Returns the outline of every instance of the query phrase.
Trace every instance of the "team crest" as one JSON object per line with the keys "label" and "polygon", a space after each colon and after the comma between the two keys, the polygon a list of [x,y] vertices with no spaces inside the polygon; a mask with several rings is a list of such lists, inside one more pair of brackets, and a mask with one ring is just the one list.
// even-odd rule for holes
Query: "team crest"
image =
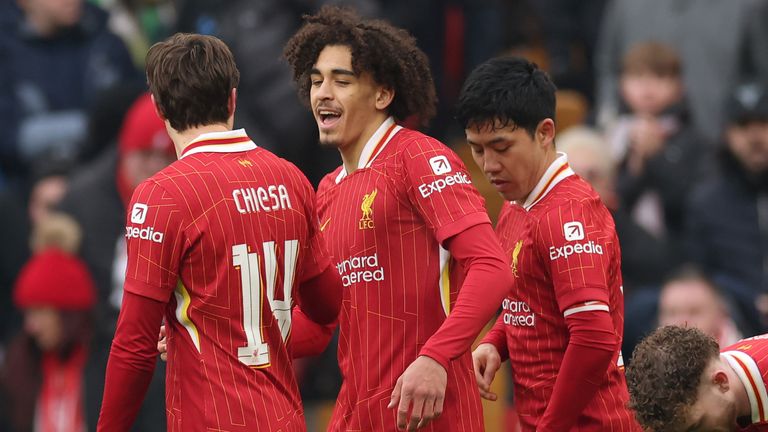
{"label": "team crest", "polygon": [[373,202],[377,195],[377,189],[375,189],[370,193],[364,195],[361,206],[362,216],[359,222],[359,229],[370,229],[374,228],[374,223],[372,219],[372,208]]}
{"label": "team crest", "polygon": [[246,167],[250,167],[253,165],[251,161],[247,159],[239,159],[238,162],[241,166]]}
{"label": "team crest", "polygon": [[513,275],[515,278],[519,277],[517,269],[518,265],[518,258],[521,251],[523,245],[523,241],[519,239],[516,243],[512,253],[512,262],[511,266]]}

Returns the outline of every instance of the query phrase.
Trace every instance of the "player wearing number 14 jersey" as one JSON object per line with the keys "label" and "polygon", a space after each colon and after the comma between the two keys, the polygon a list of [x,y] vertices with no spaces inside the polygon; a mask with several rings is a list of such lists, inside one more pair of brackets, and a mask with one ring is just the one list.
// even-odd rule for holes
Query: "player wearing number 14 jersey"
{"label": "player wearing number 14 jersey", "polygon": [[229,49],[214,37],[179,34],[150,48],[147,58],[147,77],[158,111],[167,123],[180,159],[140,185],[133,194],[126,229],[128,256],[124,300],[108,365],[99,429],[106,431],[128,430],[150,379],[156,356],[156,336],[164,315],[168,334],[168,364],[166,382],[167,427],[169,431],[305,431],[303,412],[286,342],[290,335],[293,303],[303,305],[303,312],[318,324],[328,324],[337,318],[341,297],[339,276],[329,261],[318,227],[312,187],[296,167],[254,144],[242,130],[232,130],[238,73]]}

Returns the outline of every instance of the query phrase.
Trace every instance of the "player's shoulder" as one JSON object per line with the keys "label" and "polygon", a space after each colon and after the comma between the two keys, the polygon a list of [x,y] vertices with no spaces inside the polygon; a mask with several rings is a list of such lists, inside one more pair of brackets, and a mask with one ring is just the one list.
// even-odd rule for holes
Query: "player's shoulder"
{"label": "player's shoulder", "polygon": [[539,203],[534,206],[537,210],[539,217],[548,217],[554,214],[558,214],[565,210],[578,210],[582,211],[587,210],[591,212],[601,212],[606,209],[600,197],[588,183],[576,174],[567,177],[554,186],[551,191],[544,196]]}
{"label": "player's shoulder", "polygon": [[317,192],[318,196],[325,193],[331,188],[336,185],[336,179],[340,176],[343,165],[338,167],[329,173],[324,176],[319,183],[317,188]]}
{"label": "player's shoulder", "polygon": [[454,153],[450,148],[439,140],[416,130],[403,128],[393,137],[392,142],[403,156],[408,157],[424,153],[425,151],[430,152],[444,152]]}

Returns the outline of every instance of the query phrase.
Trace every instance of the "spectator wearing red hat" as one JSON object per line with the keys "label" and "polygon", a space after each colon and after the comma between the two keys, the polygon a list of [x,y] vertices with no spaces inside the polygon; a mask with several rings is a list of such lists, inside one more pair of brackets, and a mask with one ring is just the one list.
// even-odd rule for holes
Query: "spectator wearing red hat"
{"label": "spectator wearing red hat", "polygon": [[6,362],[0,376],[11,428],[15,431],[47,431],[80,432],[86,429],[84,372],[88,361],[88,348],[92,332],[92,309],[96,301],[94,284],[85,264],[74,256],[55,248],[48,248],[33,256],[22,269],[13,291],[13,302],[24,314],[24,328],[9,347]]}
{"label": "spectator wearing red hat", "polygon": [[[136,99],[127,112],[119,132],[117,145],[98,158],[71,178],[69,189],[59,209],[72,216],[83,229],[83,237],[79,255],[85,262],[94,278],[97,293],[96,328],[93,345],[93,355],[99,358],[98,366],[88,371],[87,413],[94,415],[87,423],[95,425],[100,408],[106,363],[119,309],[125,270],[125,225],[126,205],[137,185],[176,159],[174,147],[163,122],[157,115],[149,95],[145,93]],[[164,366],[159,366],[157,370],[145,404],[137,421],[137,429],[144,431],[164,430],[165,422],[163,381]]]}

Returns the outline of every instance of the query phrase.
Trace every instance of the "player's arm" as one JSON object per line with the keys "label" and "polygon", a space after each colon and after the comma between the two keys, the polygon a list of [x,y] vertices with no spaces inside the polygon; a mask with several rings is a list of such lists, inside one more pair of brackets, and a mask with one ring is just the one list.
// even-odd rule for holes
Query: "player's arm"
{"label": "player's arm", "polygon": [[439,329],[427,342],[419,354],[431,357],[447,369],[449,362],[460,356],[469,349],[477,336],[498,309],[504,298],[510,291],[513,283],[513,277],[499,242],[490,224],[477,224],[448,239],[445,243],[451,254],[465,270],[466,275],[453,309]]}
{"label": "player's arm", "polygon": [[332,338],[333,332],[338,323],[338,321],[323,325],[316,322],[311,319],[302,311],[300,307],[295,307],[292,312],[292,318],[291,335],[288,342],[288,346],[291,357],[295,359],[320,355],[326,349]]}
{"label": "player's arm", "polygon": [[[608,213],[599,211],[598,205],[594,204],[569,204],[553,210],[540,222],[536,243],[541,247],[540,254],[549,265],[557,301],[569,332],[569,339],[549,403],[537,427],[537,431],[556,431],[571,430],[587,404],[591,402],[605,378],[611,363],[617,356],[620,343],[610,312],[608,277],[612,256],[610,243],[617,241],[613,226],[607,222]],[[588,248],[581,247],[582,253],[559,253],[576,250],[577,246],[592,243],[592,253],[583,252]],[[603,251],[598,254],[597,247]]]}
{"label": "player's arm", "polygon": [[165,303],[126,291],[124,294],[117,326],[107,365],[104,394],[97,429],[101,431],[128,431],[132,426],[153,375],[157,354],[156,348],[157,330],[161,326]]}
{"label": "player's arm", "polygon": [[507,360],[509,356],[508,347],[506,340],[506,332],[503,315],[500,315],[491,329],[484,337],[472,353],[473,365],[476,380],[481,397],[493,401],[497,400],[498,396],[489,389],[502,362]]}

